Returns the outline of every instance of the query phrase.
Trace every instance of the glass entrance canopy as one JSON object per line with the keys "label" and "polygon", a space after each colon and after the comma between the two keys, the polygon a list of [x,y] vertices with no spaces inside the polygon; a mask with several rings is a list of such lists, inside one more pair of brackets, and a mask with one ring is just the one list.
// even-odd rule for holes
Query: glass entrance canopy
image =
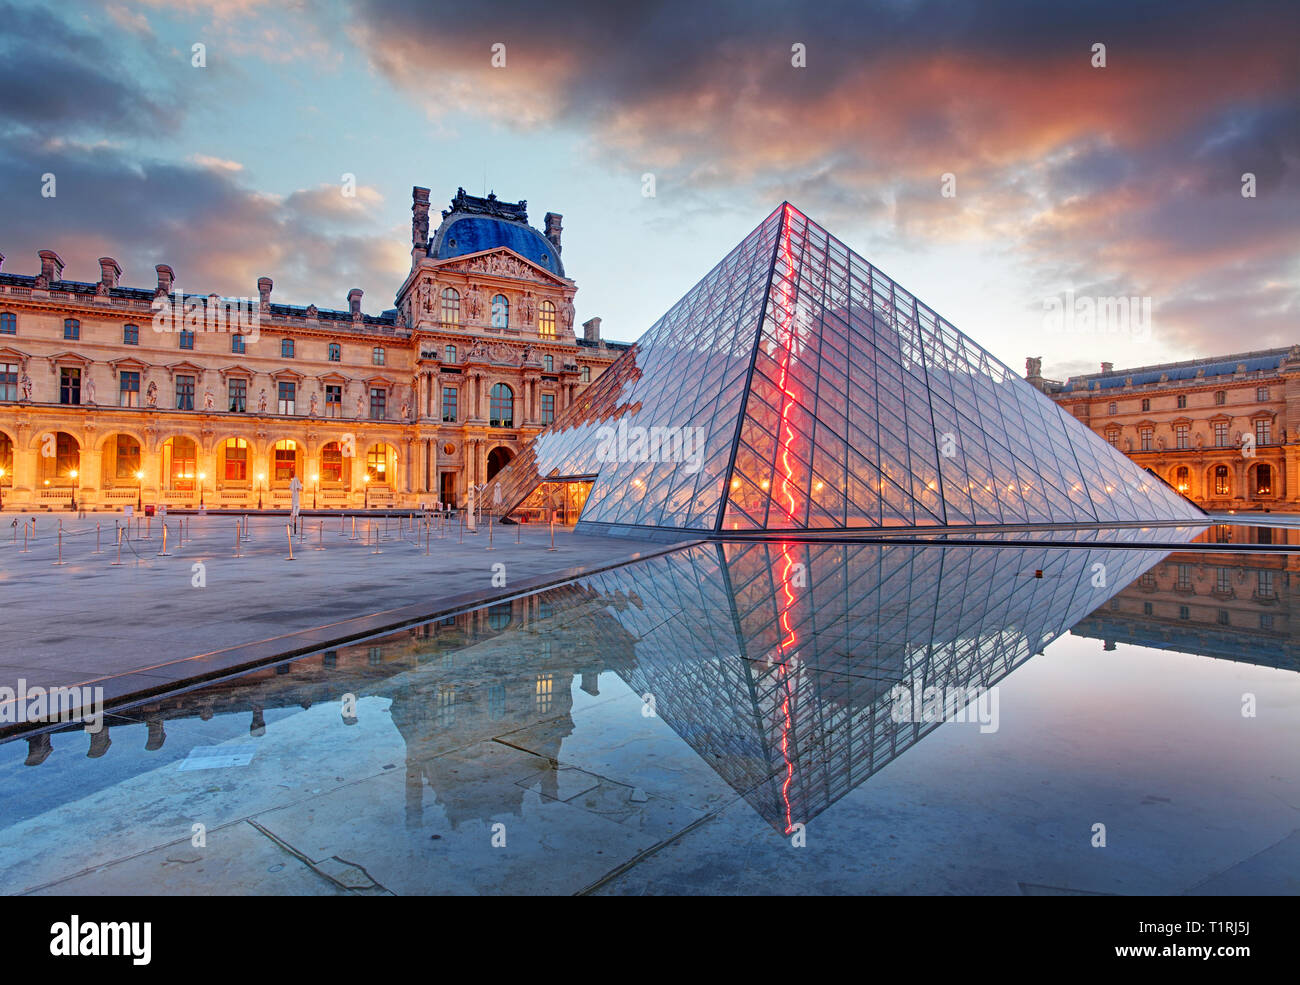
{"label": "glass entrance canopy", "polygon": [[578,529],[658,528],[691,533],[833,531],[1052,524],[1064,525],[1204,521],[1204,513],[1161,479],[1138,466],[787,202],[771,214],[675,305],[496,478],[506,510],[516,510],[544,481],[581,478],[592,481]]}

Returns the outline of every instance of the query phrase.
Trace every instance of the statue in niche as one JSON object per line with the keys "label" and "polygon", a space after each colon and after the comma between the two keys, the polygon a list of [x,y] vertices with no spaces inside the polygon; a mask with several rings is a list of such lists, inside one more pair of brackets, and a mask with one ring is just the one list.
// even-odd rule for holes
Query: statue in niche
{"label": "statue in niche", "polygon": [[571,329],[573,324],[575,313],[575,308],[571,300],[566,299],[561,306],[561,311],[560,311],[562,323],[566,331]]}
{"label": "statue in niche", "polygon": [[358,420],[364,417],[365,407],[364,394],[358,394],[356,399],[355,408],[355,416]]}
{"label": "statue in niche", "polygon": [[215,409],[215,400],[213,392],[209,389],[205,391],[203,403],[203,407],[205,411],[210,412]]}
{"label": "statue in niche", "polygon": [[519,303],[519,309],[523,325],[527,325],[532,324],[535,310],[535,301],[531,292],[525,292]]}
{"label": "statue in niche", "polygon": [[476,285],[472,285],[466,296],[465,302],[467,315],[471,321],[477,321],[480,317],[484,303],[484,295],[480,288]]}
{"label": "statue in niche", "polygon": [[86,403],[89,405],[96,405],[95,392],[96,394],[94,379],[87,375],[86,379],[85,390]]}
{"label": "statue in niche", "polygon": [[403,400],[401,407],[401,419],[405,421],[410,419],[410,407],[409,400]]}
{"label": "statue in niche", "polygon": [[258,404],[257,403],[258,412],[263,414],[266,413],[268,401],[267,391],[263,388],[259,393]]}
{"label": "statue in niche", "polygon": [[319,403],[319,399],[317,393],[312,393],[310,398],[309,407],[309,416],[313,418],[317,416]]}
{"label": "statue in niche", "polygon": [[157,406],[158,394],[157,382],[151,381],[148,386],[146,392],[146,406],[153,408]]}
{"label": "statue in niche", "polygon": [[31,401],[33,383],[30,377],[25,371],[20,378],[20,387],[23,401]]}

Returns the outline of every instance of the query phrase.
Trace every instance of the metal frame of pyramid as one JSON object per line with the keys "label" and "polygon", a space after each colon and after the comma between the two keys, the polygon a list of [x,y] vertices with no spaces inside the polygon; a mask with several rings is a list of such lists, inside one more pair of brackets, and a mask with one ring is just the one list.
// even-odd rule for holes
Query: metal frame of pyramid
{"label": "metal frame of pyramid", "polygon": [[1132,462],[961,332],[786,202],[741,242],[496,477],[487,495],[509,513],[544,481],[592,480],[578,528],[614,532],[672,531],[688,535],[807,531],[836,532],[1012,526],[1177,523],[1203,521],[1206,514],[1162,480]]}

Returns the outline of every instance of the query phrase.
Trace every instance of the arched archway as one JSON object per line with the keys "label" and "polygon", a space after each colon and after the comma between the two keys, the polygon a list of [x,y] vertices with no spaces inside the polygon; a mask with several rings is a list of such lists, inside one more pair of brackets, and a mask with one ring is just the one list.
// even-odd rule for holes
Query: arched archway
{"label": "arched archway", "polygon": [[492,449],[488,454],[486,476],[489,481],[507,465],[515,456],[512,450],[504,446],[499,446]]}
{"label": "arched archway", "polygon": [[14,442],[12,438],[7,432],[0,430],[0,486],[13,486],[14,461]]}
{"label": "arched archway", "polygon": [[39,457],[38,480],[45,486],[76,486],[79,473],[81,452],[80,443],[73,435],[64,431],[44,432],[37,436],[35,446]]}

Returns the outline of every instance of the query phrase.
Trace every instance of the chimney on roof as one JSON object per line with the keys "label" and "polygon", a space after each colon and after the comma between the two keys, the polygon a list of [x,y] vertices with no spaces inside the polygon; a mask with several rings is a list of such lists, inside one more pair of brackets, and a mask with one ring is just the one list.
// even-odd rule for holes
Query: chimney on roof
{"label": "chimney on roof", "polygon": [[1109,373],[1113,371],[1114,367],[1113,362],[1101,362],[1101,371],[1104,373]]}
{"label": "chimney on roof", "polygon": [[544,233],[547,240],[552,244],[555,249],[557,256],[561,253],[562,247],[561,243],[562,231],[562,215],[551,212],[545,214],[544,227]]}
{"label": "chimney on roof", "polygon": [[168,265],[164,264],[160,264],[155,267],[157,278],[157,284],[155,296],[170,294],[175,277],[173,269]]}
{"label": "chimney on roof", "polygon": [[262,311],[269,311],[271,293],[273,286],[273,282],[271,278],[267,276],[262,276],[257,281],[260,303],[260,307]]}
{"label": "chimney on roof", "polygon": [[101,285],[106,289],[118,288],[121,272],[121,268],[114,258],[108,257],[102,257],[98,260],[101,270]]}
{"label": "chimney on roof", "polygon": [[429,219],[430,189],[419,186],[413,186],[412,195],[412,242],[413,248],[423,249],[427,247],[429,235]]}
{"label": "chimney on roof", "polygon": [[601,317],[596,316],[583,323],[584,333],[584,339],[597,344],[600,340]]}
{"label": "chimney on roof", "polygon": [[52,250],[42,250],[38,252],[41,263],[41,270],[38,287],[48,288],[51,283],[62,280],[62,273],[64,266],[62,259]]}
{"label": "chimney on roof", "polygon": [[352,320],[355,322],[361,321],[362,317],[361,310],[361,301],[363,294],[362,288],[355,288],[348,292],[348,299]]}

